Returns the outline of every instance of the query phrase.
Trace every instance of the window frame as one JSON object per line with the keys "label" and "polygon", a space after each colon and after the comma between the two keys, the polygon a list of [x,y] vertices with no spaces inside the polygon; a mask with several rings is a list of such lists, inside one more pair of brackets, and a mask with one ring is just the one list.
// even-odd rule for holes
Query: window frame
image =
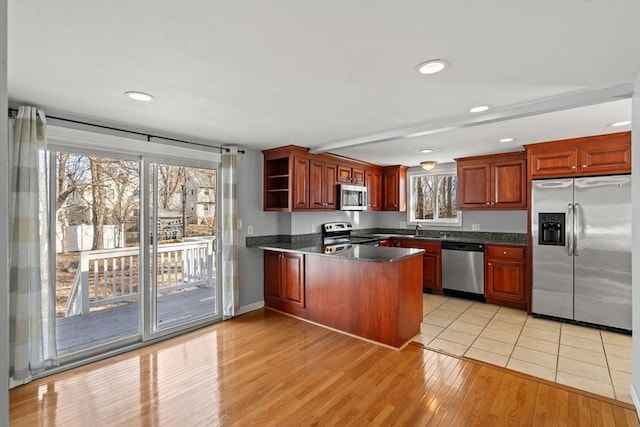
{"label": "window frame", "polygon": [[[457,170],[455,162],[450,164],[439,165],[435,169],[428,171],[419,168],[412,168],[407,171],[407,201],[408,205],[407,214],[407,224],[413,226],[420,225],[454,227],[462,227],[462,211],[458,209],[456,218],[448,219],[435,218],[431,220],[427,219],[418,219],[414,218],[415,206],[415,201],[412,195],[413,181],[416,177],[427,176],[433,176],[452,175],[457,177]],[[433,213],[437,215],[438,209]]]}

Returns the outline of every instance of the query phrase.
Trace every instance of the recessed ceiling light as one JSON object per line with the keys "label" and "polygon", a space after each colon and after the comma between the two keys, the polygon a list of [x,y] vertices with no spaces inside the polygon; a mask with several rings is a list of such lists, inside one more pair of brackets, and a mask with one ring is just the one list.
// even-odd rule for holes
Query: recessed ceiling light
{"label": "recessed ceiling light", "polygon": [[422,149],[418,151],[421,153],[430,153],[434,151],[433,149]]}
{"label": "recessed ceiling light", "polygon": [[631,124],[631,121],[621,121],[619,122],[615,122],[608,125],[612,127],[616,127],[625,126]]}
{"label": "recessed ceiling light", "polygon": [[483,112],[489,109],[489,106],[485,105],[481,105],[483,106],[477,106],[470,109],[469,111],[473,113]]}
{"label": "recessed ceiling light", "polygon": [[435,74],[442,71],[448,67],[448,62],[444,60],[439,59],[435,59],[419,64],[415,69],[421,74],[429,75],[430,74]]}
{"label": "recessed ceiling light", "polygon": [[147,102],[156,99],[151,95],[143,92],[135,91],[128,91],[124,94],[133,100]]}
{"label": "recessed ceiling light", "polygon": [[498,141],[504,143],[511,142],[512,142],[516,139],[512,137],[505,137],[507,138],[503,138]]}

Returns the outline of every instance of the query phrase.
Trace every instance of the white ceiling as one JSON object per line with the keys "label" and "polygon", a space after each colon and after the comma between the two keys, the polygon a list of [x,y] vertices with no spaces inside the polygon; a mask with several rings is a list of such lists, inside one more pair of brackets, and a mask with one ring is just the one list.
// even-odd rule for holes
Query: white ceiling
{"label": "white ceiling", "polygon": [[[153,131],[157,134],[178,135],[217,144],[235,144],[260,150],[290,144],[320,149],[364,139],[377,139],[388,130],[401,135],[404,129],[448,129],[431,135],[366,144],[330,151],[375,163],[416,165],[422,160],[450,161],[455,157],[517,150],[527,143],[627,130],[631,127],[611,128],[606,124],[631,118],[631,102],[627,99],[533,116],[542,100],[564,99],[563,108],[581,104],[585,93],[631,83],[640,71],[640,0],[400,1],[347,1],[9,0],[8,84],[11,104],[26,103],[42,106],[49,113]],[[477,126],[466,126],[476,118],[467,109],[480,104],[491,105],[503,121]],[[435,58],[447,59],[452,65],[439,75],[423,76],[413,70],[418,63]],[[129,89],[152,93],[157,99],[149,103],[134,102],[122,94]],[[525,117],[506,121],[519,106],[531,103]],[[505,135],[518,138],[512,143],[497,143]],[[419,154],[418,148],[435,148],[434,154]],[[617,98],[602,96],[593,103]]]}

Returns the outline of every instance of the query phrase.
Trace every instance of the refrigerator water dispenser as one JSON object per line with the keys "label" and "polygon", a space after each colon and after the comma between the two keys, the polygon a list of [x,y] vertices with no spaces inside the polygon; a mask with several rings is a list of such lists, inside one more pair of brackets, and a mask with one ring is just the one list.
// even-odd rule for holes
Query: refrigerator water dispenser
{"label": "refrigerator water dispenser", "polygon": [[565,246],[565,213],[539,213],[538,222],[539,226],[538,235],[538,245],[548,245]]}

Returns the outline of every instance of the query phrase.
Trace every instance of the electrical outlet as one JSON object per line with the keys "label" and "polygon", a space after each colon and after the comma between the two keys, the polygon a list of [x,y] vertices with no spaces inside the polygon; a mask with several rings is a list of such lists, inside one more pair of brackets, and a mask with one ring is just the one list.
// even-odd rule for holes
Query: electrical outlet
{"label": "electrical outlet", "polygon": [[480,224],[472,224],[472,231],[479,231],[480,229]]}
{"label": "electrical outlet", "polygon": [[247,228],[247,235],[253,235],[254,230],[252,225],[249,225]]}
{"label": "electrical outlet", "polygon": [[311,224],[310,227],[310,231],[311,233],[315,233],[316,229],[316,225],[315,224]]}
{"label": "electrical outlet", "polygon": [[243,228],[242,220],[241,219],[237,219],[237,227],[239,230]]}

